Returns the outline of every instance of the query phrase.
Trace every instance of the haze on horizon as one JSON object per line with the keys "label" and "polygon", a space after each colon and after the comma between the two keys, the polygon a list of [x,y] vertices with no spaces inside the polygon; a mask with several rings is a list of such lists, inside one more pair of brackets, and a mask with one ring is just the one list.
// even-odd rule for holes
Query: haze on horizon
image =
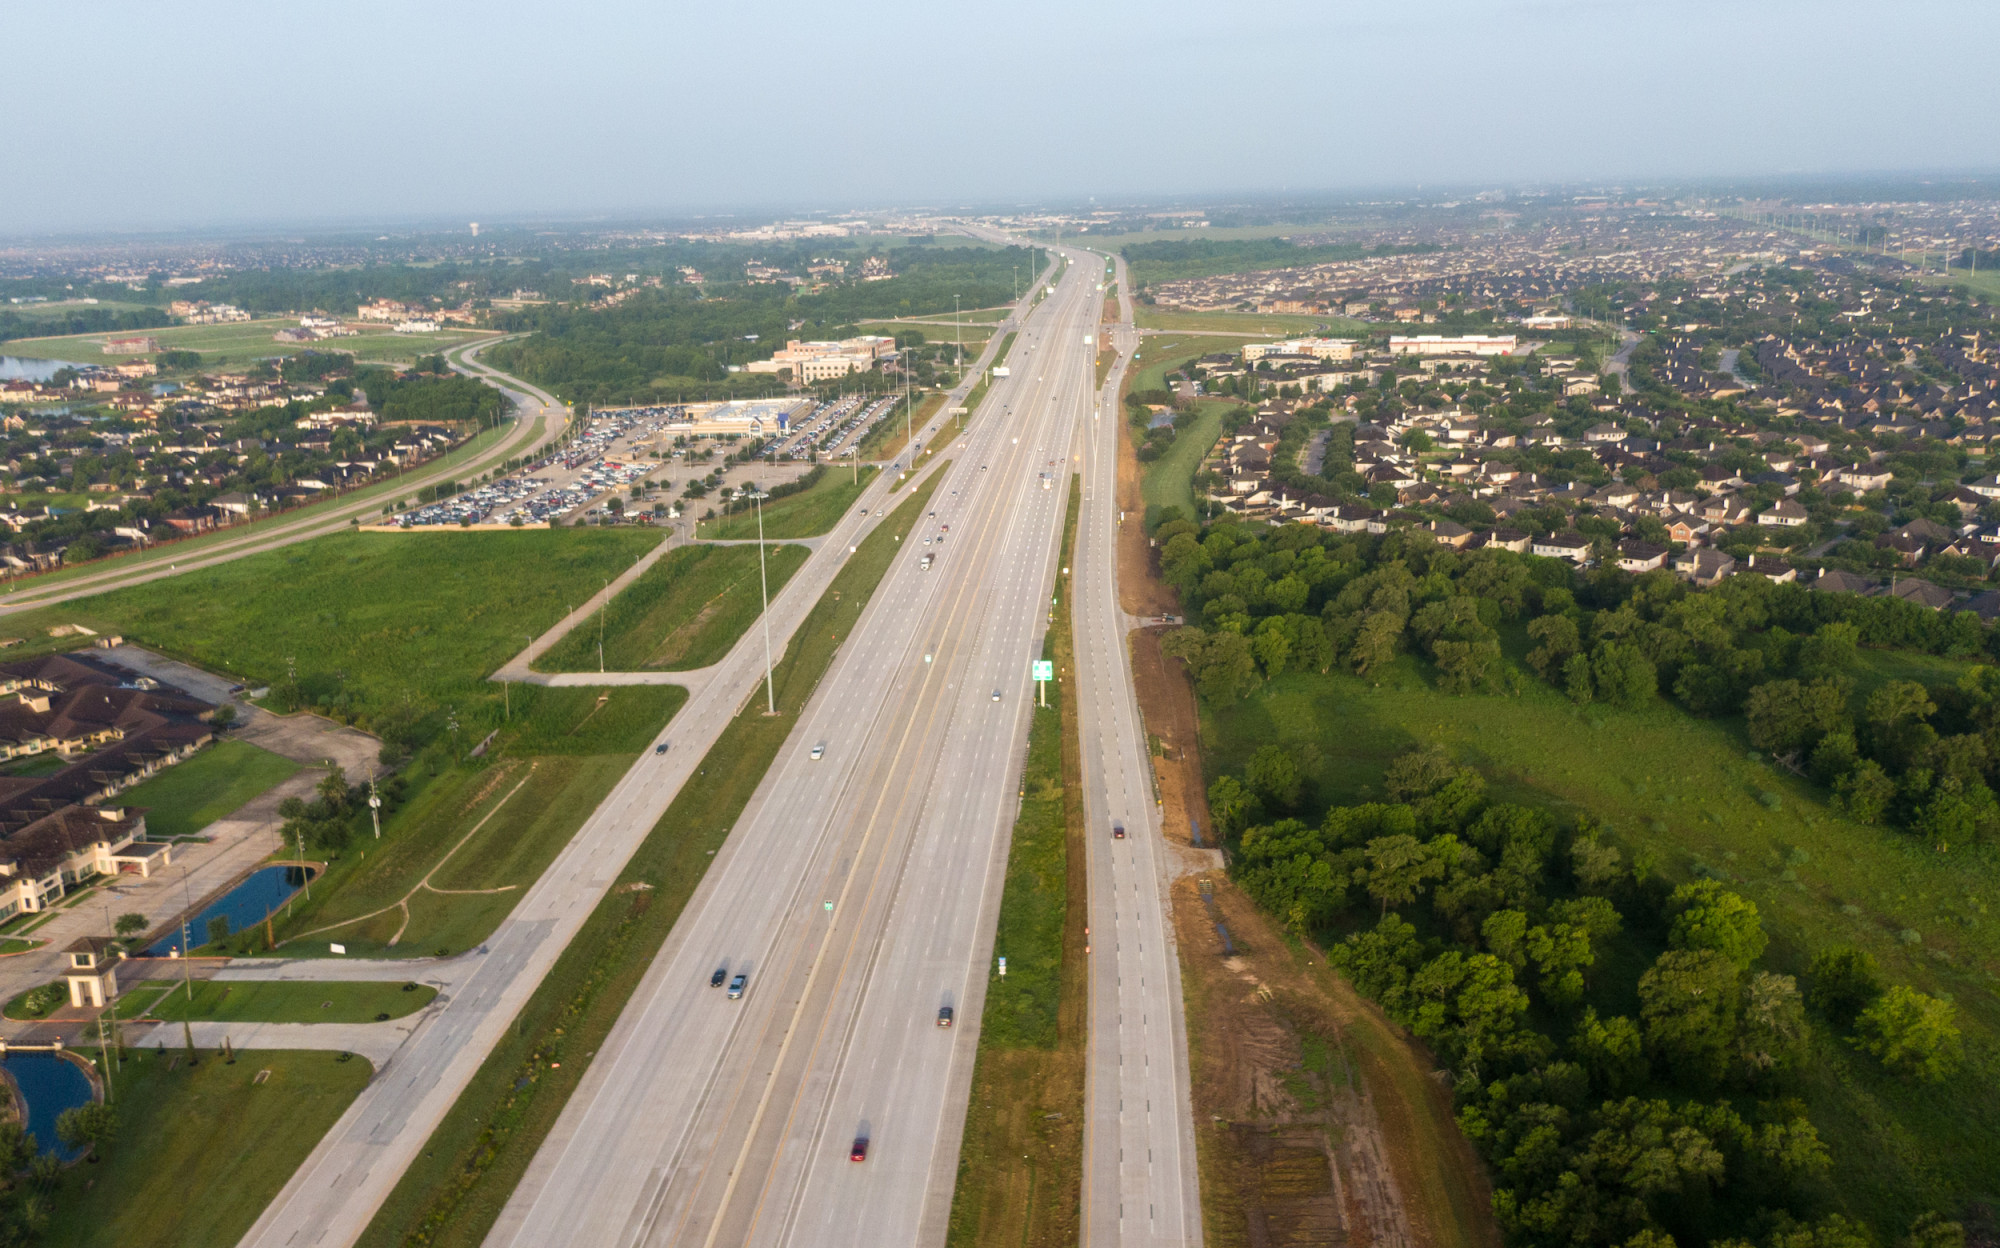
{"label": "haze on horizon", "polygon": [[1892,9],[1846,1],[1435,0],[1421,5],[1283,0],[1244,6],[1171,0],[1080,5],[1034,0],[1003,6],[644,3],[608,0],[577,6],[451,2],[417,7],[371,0],[306,7],[205,0],[169,6],[114,0],[103,4],[24,7],[9,14],[8,165],[21,182],[0,204],[0,236],[261,223],[693,212],[755,206],[1001,203],[1214,194],[1308,193],[1369,188],[1995,169],[2000,83],[1963,55],[2000,37],[2000,6],[1965,0],[1910,0]]}

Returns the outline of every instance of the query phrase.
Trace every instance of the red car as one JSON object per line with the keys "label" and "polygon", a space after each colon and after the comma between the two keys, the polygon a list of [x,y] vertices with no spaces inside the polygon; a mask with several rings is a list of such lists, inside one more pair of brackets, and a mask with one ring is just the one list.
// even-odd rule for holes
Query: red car
{"label": "red car", "polygon": [[857,1137],[854,1142],[850,1154],[850,1160],[857,1163],[865,1162],[869,1144],[869,1140],[865,1137]]}
{"label": "red car", "polygon": [[1114,822],[1112,832],[1114,839],[1125,839],[1126,833],[1124,826],[1121,822]]}

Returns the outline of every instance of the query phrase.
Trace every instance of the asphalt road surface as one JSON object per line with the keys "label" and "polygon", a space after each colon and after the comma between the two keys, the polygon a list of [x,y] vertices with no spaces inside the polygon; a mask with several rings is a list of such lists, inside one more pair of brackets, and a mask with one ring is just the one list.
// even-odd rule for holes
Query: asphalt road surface
{"label": "asphalt road surface", "polygon": [[[1122,259],[1116,271],[1122,316],[1111,337],[1120,354],[1097,398],[1098,415],[1084,429],[1084,500],[1079,529],[1073,609],[1085,810],[1091,959],[1083,1209],[1084,1245],[1199,1245],[1202,1231],[1182,995],[1168,893],[1172,877],[1170,855],[1161,837],[1155,783],[1131,676],[1127,646],[1129,628],[1116,591],[1116,540],[1121,524],[1141,524],[1142,516],[1120,517],[1115,489],[1121,378],[1140,339],[1134,330]],[[1105,273],[1104,258],[1078,251],[1078,266]],[[1114,840],[1113,824],[1122,824],[1127,836]]]}
{"label": "asphalt road surface", "polygon": [[[758,690],[764,658],[761,629],[745,635],[660,735],[671,747],[664,756],[646,750],[484,946],[461,960],[452,983],[241,1240],[245,1248],[295,1248],[353,1244],[492,1048],[739,708]],[[773,600],[770,609],[772,645],[780,648],[821,596],[849,552],[897,500],[894,471],[880,475]],[[908,586],[917,557],[905,555],[873,601],[890,595],[892,582]],[[741,825],[722,853],[725,860],[743,858]],[[583,1243],[565,1230],[542,1243]],[[797,764],[794,747],[780,757],[780,768]],[[843,647],[843,658],[867,637],[865,631]],[[611,1053],[599,1056],[593,1074],[604,1069]]]}
{"label": "asphalt road surface", "polygon": [[[947,1224],[1033,694],[1028,671],[1047,626],[1076,428],[1089,412],[1097,296],[1085,265],[1025,321],[1005,378],[949,454],[954,466],[930,499],[936,516],[919,527],[886,579],[487,1241],[489,1245],[941,1245]],[[750,977],[740,1000],[709,984],[715,970]],[[856,1139],[868,1140],[865,1163],[849,1160]],[[957,1027],[936,1025],[944,1006],[955,1010]]]}

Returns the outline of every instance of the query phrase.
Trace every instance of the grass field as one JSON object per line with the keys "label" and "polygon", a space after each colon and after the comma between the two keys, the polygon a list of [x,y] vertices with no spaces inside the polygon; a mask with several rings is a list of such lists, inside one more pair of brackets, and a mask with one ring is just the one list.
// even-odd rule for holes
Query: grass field
{"label": "grass field", "polygon": [[1234,400],[1198,401],[1194,419],[1184,428],[1178,430],[1174,442],[1160,458],[1144,466],[1141,487],[1142,496],[1148,506],[1180,507],[1188,517],[1196,516],[1193,478],[1220,435],[1223,415],[1238,406]]}
{"label": "grass field", "polygon": [[[1070,855],[1082,855],[1083,820],[1077,711],[1058,683],[1033,715],[1020,809],[1013,829],[994,952],[1009,958],[1009,976],[989,978],[947,1241],[952,1248],[1076,1243],[1080,1194],[1087,969],[1079,955],[1087,909],[1087,885],[1081,863],[1071,872]],[[1075,666],[1069,611],[1059,605],[1043,653],[1065,671]],[[1072,564],[1081,484],[1072,479],[1062,548]],[[1066,604],[1071,586],[1066,572],[1057,581],[1057,598]]]}
{"label": "grass field", "polygon": [[[606,671],[688,670],[707,666],[721,659],[760,615],[762,599],[758,550],[753,546],[694,545],[672,550],[621,592],[602,611],[603,662]],[[559,672],[598,671],[600,621],[594,617],[577,626],[534,663],[535,670]],[[766,552],[770,594],[775,595],[811,554],[804,546],[772,544]]]}
{"label": "grass field", "polygon": [[327,1023],[362,1023],[404,1017],[422,1008],[437,995],[435,987],[381,982],[219,981],[208,980],[194,986],[191,1000],[185,993],[169,991],[151,1010],[154,1017],[170,1020],[208,1020],[230,1022]]}
{"label": "grass field", "polygon": [[483,330],[442,330],[433,334],[398,334],[387,328],[322,342],[292,343],[274,341],[276,330],[297,327],[297,317],[283,317],[225,324],[183,326],[149,330],[10,340],[3,353],[28,358],[58,359],[84,363],[104,361],[103,344],[110,337],[149,336],[157,339],[163,349],[197,350],[203,356],[203,371],[245,367],[258,360],[283,357],[308,349],[350,352],[360,360],[404,362],[496,334]]}
{"label": "grass field", "polygon": [[[812,537],[827,533],[870,483],[877,469],[866,464],[857,471],[849,465],[828,463],[826,473],[815,484],[800,492],[765,504],[763,511],[763,534],[766,539]],[[711,540],[755,540],[758,535],[758,518],[754,509],[699,523],[696,536]]]}
{"label": "grass field", "polygon": [[404,1176],[358,1242],[366,1248],[408,1244],[480,1245],[665,939],[838,649],[838,638],[847,636],[923,507],[939,474],[934,474],[863,542],[801,625],[776,670],[779,715],[767,717],[755,701],[733,720],[703,760],[704,784],[686,786],[626,865],[616,884],[569,946]]}
{"label": "grass field", "polygon": [[1278,314],[1186,311],[1135,304],[1134,315],[1139,328],[1196,333],[1215,333],[1283,336],[1309,334],[1317,330],[1335,335],[1364,334],[1371,328],[1367,323],[1342,317]]}
{"label": "grass field", "polygon": [[[1990,1124],[2000,1113],[2000,1000],[1992,991],[2000,971],[2000,890],[1994,883],[2000,848],[1979,846],[1942,855],[1892,830],[1855,824],[1828,807],[1818,789],[1749,753],[1740,723],[1697,720],[1662,700],[1636,711],[1573,707],[1556,691],[1535,681],[1520,697],[1450,697],[1437,691],[1420,661],[1407,656],[1369,678],[1287,674],[1239,703],[1202,705],[1202,735],[1209,775],[1241,771],[1250,754],[1267,741],[1284,744],[1305,761],[1312,806],[1376,798],[1384,764],[1409,744],[1437,742],[1483,770],[1496,797],[1598,816],[1630,858],[1647,857],[1670,880],[1713,874],[1757,904],[1773,943],[1764,961],[1782,973],[1801,975],[1814,951],[1835,944],[1860,945],[1879,959],[1891,979],[1955,1000],[1967,1038],[1969,1070],[1947,1084],[1918,1088],[1890,1080],[1831,1036],[1818,1039],[1801,1093],[1835,1160],[1826,1203],[1892,1236],[1926,1209],[1956,1210],[1968,1199],[2000,1189],[2000,1151],[1991,1147]],[[1870,653],[1861,685],[1925,667],[1938,680],[1940,661]]]}
{"label": "grass field", "polygon": [[620,529],[557,528],[548,530],[440,535],[337,534],[119,591],[14,614],[0,624],[8,633],[34,639],[15,653],[51,648],[46,627],[75,621],[134,641],[272,691],[279,710],[290,702],[369,722],[457,713],[464,732],[499,727],[503,717],[502,691],[485,677],[523,646],[525,637],[545,631],[659,541],[655,533]]}
{"label": "grass field", "polygon": [[239,1240],[373,1073],[367,1061],[326,1052],[242,1051],[231,1064],[206,1053],[191,1069],[175,1047],[162,1054],[148,1050],[129,1051],[113,1075],[119,1134],[102,1161],[67,1168],[52,1199],[53,1215],[38,1243],[54,1248],[209,1248]]}
{"label": "grass field", "polygon": [[145,808],[148,837],[155,839],[192,835],[299,772],[300,764],[239,740],[225,739],[120,795],[119,803]]}
{"label": "grass field", "polygon": [[[342,943],[351,957],[413,957],[463,951],[488,937],[685,700],[685,690],[670,686],[621,687],[607,690],[518,686],[513,696],[513,727],[490,754],[491,766],[459,765],[432,775],[422,768],[411,769],[415,783],[405,805],[387,820],[380,842],[364,835],[330,863],[309,899],[300,898],[275,922],[281,956],[331,956],[330,943]],[[262,952],[262,931],[231,939],[232,948],[248,942]]]}

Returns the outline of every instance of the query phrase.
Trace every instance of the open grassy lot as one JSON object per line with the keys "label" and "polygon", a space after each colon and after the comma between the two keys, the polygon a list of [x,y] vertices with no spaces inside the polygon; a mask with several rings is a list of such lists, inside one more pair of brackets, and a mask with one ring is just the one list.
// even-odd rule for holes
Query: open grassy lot
{"label": "open grassy lot", "polygon": [[[581,623],[534,663],[537,671],[598,671],[600,634],[605,670],[626,671],[649,669],[688,670],[718,662],[761,614],[762,592],[757,547],[694,545],[672,550],[609,602],[597,618]],[[803,546],[772,545],[765,551],[770,594],[775,595],[811,553]]]}
{"label": "open grassy lot", "polygon": [[664,941],[828,666],[878,584],[942,474],[934,474],[864,541],[796,632],[775,672],[779,714],[767,717],[756,699],[734,719],[702,762],[703,783],[686,785],[619,875],[618,882],[579,932],[412,1165],[359,1241],[366,1248],[408,1244],[480,1245]]}
{"label": "open grassy lot", "polygon": [[209,980],[194,986],[192,995],[170,991],[153,1006],[153,1016],[170,1020],[208,1020],[232,1022],[353,1023],[379,1021],[382,1015],[397,1019],[418,1011],[437,995],[433,987],[379,982],[219,981]]}
{"label": "open grassy lot", "polygon": [[1145,338],[1140,344],[1137,367],[1130,373],[1129,390],[1166,389],[1166,374],[1180,369],[1192,361],[1210,353],[1240,351],[1244,340],[1237,338],[1207,337],[1197,334],[1175,334]]}
{"label": "open grassy lot", "polygon": [[[1674,880],[1712,874],[1757,904],[1772,942],[1765,961],[1782,973],[1800,975],[1815,950],[1848,943],[1872,952],[1892,980],[1955,1000],[1966,1035],[1969,1069],[1945,1084],[1915,1087],[1894,1081],[1831,1035],[1818,1038],[1799,1091],[1835,1162],[1824,1196],[1827,1207],[1868,1221],[1890,1238],[1926,1209],[1957,1211],[1966,1200],[2000,1189],[2000,1149],[1992,1148],[1991,1123],[2000,1117],[2000,997],[2000,923],[1993,918],[2000,847],[1983,845],[1941,854],[1893,830],[1856,824],[1830,808],[1816,788],[1751,753],[1739,722],[1702,721],[1661,700],[1635,711],[1573,707],[1554,689],[1534,682],[1518,697],[1454,697],[1438,692],[1425,665],[1408,655],[1369,676],[1286,674],[1240,702],[1202,705],[1202,734],[1209,774],[1238,773],[1260,744],[1281,742],[1304,761],[1312,807],[1379,797],[1384,764],[1408,744],[1436,742],[1484,771],[1496,798],[1598,816],[1629,857]],[[1941,661],[1869,652],[1860,685],[1928,668],[1933,682],[1953,675]],[[1633,945],[1612,958],[1651,959],[1652,951]],[[1633,1002],[1604,1001],[1599,1009],[1636,1014]],[[1618,970],[1604,978],[1630,985],[1633,977]]]}
{"label": "open grassy lot", "polygon": [[[1033,717],[1020,806],[1013,832],[996,934],[996,953],[1009,958],[1009,977],[989,976],[947,1242],[953,1247],[1072,1244],[1078,1239],[1088,972],[1081,955],[1088,887],[1082,863],[1084,826],[1077,713],[1058,683]],[[1065,572],[1057,582],[1058,607],[1042,655],[1067,671],[1075,667],[1068,609],[1070,578]],[[1073,553],[1081,484],[1072,479],[1062,550]]]}
{"label": "open grassy lot", "polygon": [[118,1135],[103,1161],[69,1167],[52,1197],[53,1216],[39,1242],[55,1248],[209,1248],[238,1241],[372,1075],[368,1061],[327,1052],[241,1051],[232,1064],[207,1053],[190,1069],[177,1047],[161,1054],[151,1050],[130,1050],[113,1076]]}
{"label": "open grassy lot", "polygon": [[463,732],[499,727],[504,715],[501,690],[485,679],[500,664],[657,543],[657,534],[624,529],[562,528],[514,533],[421,534],[337,534],[144,585],[12,615],[0,627],[50,648],[75,644],[47,640],[46,627],[71,621],[110,632],[271,691],[274,708],[313,707],[372,726],[456,712]]}
{"label": "open grassy lot", "polygon": [[300,764],[239,740],[225,739],[120,795],[119,803],[146,809],[147,833],[153,840],[192,835],[299,772]]}
{"label": "open grassy lot", "polygon": [[1310,334],[1316,331],[1337,335],[1364,334],[1369,328],[1368,323],[1335,316],[1193,311],[1170,309],[1140,304],[1133,311],[1139,328],[1191,332],[1285,336]]}
{"label": "open grassy lot", "polygon": [[[687,697],[679,687],[643,686],[605,690],[519,686],[514,693],[513,721],[483,765],[467,763],[441,769],[412,768],[412,793],[386,822],[380,842],[363,831],[313,885],[311,899],[298,898],[274,923],[282,956],[331,956],[330,943],[342,943],[350,956],[423,956],[464,951],[490,935]],[[262,930],[225,942],[235,952],[262,952]]]}
{"label": "open grassy lot", "polygon": [[1220,436],[1223,415],[1239,405],[1233,400],[1205,400],[1197,403],[1195,418],[1177,433],[1173,444],[1155,461],[1143,466],[1141,490],[1147,506],[1180,507],[1189,518],[1196,514],[1193,480],[1203,461]]}
{"label": "open grassy lot", "polygon": [[[825,475],[804,491],[767,503],[763,510],[763,534],[766,539],[811,537],[827,533],[870,482],[877,469],[864,464],[858,472],[848,464],[829,464]],[[752,540],[758,537],[758,518],[754,509],[699,523],[696,536],[711,540]]]}
{"label": "open grassy lot", "polygon": [[261,359],[281,358],[306,349],[346,351],[363,360],[404,362],[496,334],[483,330],[444,330],[431,334],[398,334],[387,328],[320,342],[293,343],[276,341],[273,336],[280,329],[297,327],[297,317],[280,317],[225,324],[184,326],[147,330],[11,340],[5,344],[5,354],[31,358],[57,359],[88,363],[104,361],[103,344],[110,337],[148,336],[156,338],[163,349],[197,350],[203,357],[203,369],[243,368]]}

